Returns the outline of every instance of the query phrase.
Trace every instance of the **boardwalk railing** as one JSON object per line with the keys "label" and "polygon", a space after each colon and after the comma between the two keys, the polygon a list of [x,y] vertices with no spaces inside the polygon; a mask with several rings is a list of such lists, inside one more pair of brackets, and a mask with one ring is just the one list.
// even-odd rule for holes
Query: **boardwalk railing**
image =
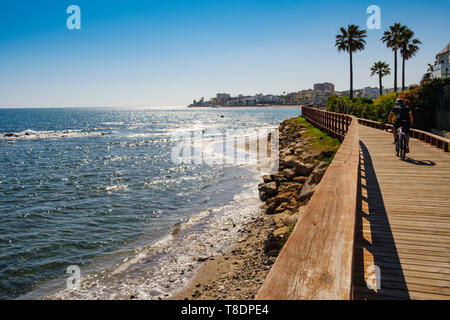
{"label": "boardwalk railing", "polygon": [[354,239],[358,192],[357,185],[359,170],[359,128],[357,119],[352,116],[344,115],[303,107],[302,114],[310,122],[337,137],[342,138],[343,142],[340,147],[322,180],[308,204],[306,209],[279,255],[256,298],[261,299],[350,299],[352,295],[352,269],[354,250]]}
{"label": "boardwalk railing", "polygon": [[339,139],[342,142],[349,128],[350,124],[352,120],[352,116],[347,115],[338,113],[324,111],[314,108],[302,107],[302,116],[308,119],[312,123],[320,128],[332,136]]}
{"label": "boardwalk railing", "polygon": [[[445,152],[449,152],[449,148],[450,140],[436,135],[431,133],[416,129],[410,129],[410,136],[430,144],[444,150]],[[390,124],[384,124],[380,122],[359,118],[358,117],[358,122],[363,125],[384,130],[388,130],[388,129],[392,130],[393,126]]]}

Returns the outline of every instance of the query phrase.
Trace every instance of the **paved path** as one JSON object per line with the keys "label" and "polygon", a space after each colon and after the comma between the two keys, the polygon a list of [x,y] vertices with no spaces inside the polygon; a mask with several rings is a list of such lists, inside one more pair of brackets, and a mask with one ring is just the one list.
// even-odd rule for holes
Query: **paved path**
{"label": "paved path", "polygon": [[[392,134],[384,131],[360,125],[361,197],[356,224],[355,256],[353,273],[354,291],[354,299],[400,298],[409,299],[450,299],[450,155],[430,145],[412,138],[410,144],[411,153],[407,155],[407,161],[402,161],[395,156]],[[370,267],[374,265],[380,268],[380,289],[368,290],[366,283],[369,277],[373,279]]]}

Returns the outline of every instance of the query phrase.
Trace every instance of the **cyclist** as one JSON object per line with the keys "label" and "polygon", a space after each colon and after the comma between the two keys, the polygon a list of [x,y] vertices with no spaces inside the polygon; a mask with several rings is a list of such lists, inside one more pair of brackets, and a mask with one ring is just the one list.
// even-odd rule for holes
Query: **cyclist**
{"label": "cyclist", "polygon": [[391,123],[393,116],[395,116],[395,121],[393,125],[394,127],[393,131],[394,139],[394,143],[397,143],[398,139],[398,135],[397,130],[400,126],[405,134],[407,146],[406,153],[409,153],[409,132],[410,126],[413,122],[413,118],[412,113],[409,107],[405,105],[405,101],[402,99],[398,99],[395,101],[395,105],[390,113],[388,118],[388,122]]}

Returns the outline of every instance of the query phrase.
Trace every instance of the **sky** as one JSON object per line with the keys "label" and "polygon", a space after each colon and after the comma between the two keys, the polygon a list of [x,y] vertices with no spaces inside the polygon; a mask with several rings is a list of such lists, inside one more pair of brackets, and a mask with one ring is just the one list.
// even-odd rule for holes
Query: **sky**
{"label": "sky", "polygon": [[[333,82],[338,91],[349,90],[349,59],[347,53],[337,51],[334,45],[340,27],[355,24],[367,30],[368,5],[378,5],[381,10],[381,30],[368,30],[365,50],[354,55],[354,88],[378,87],[378,78],[370,76],[369,68],[376,61],[387,61],[393,69],[393,52],[379,40],[388,26],[396,22],[408,25],[423,44],[415,57],[406,62],[406,84],[418,84],[427,68],[427,63],[433,63],[436,55],[450,40],[448,33],[450,26],[450,0],[404,1],[363,1],[241,0],[237,1],[121,0],[16,0],[0,2],[0,107],[92,107],[99,106],[132,107],[182,106],[202,97],[209,98],[220,92],[251,95],[258,93],[278,94],[312,88],[316,82]],[[69,16],[66,12],[69,5],[78,5],[81,10],[81,30],[69,30],[65,23]],[[393,76],[386,76],[383,83],[388,87],[393,87]]]}

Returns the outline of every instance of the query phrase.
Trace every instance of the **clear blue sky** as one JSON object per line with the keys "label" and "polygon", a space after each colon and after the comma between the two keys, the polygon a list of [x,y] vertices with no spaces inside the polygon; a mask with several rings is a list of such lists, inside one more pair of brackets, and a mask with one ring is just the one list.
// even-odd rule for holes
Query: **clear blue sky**
{"label": "clear blue sky", "polygon": [[[124,106],[154,106],[185,105],[203,96],[210,97],[219,92],[228,92],[232,94],[279,93],[311,88],[315,82],[333,82],[338,90],[348,90],[348,54],[336,51],[334,40],[340,26],[356,24],[366,28],[366,8],[373,3],[381,8],[382,30],[369,30],[366,50],[354,56],[354,84],[356,88],[379,85],[376,77],[370,77],[369,68],[373,62],[380,60],[393,64],[393,53],[379,41],[383,31],[393,22],[400,22],[409,26],[423,43],[419,54],[407,63],[407,84],[419,83],[428,63],[434,62],[435,55],[450,41],[450,0],[406,1],[331,1],[241,0],[237,1],[89,0],[17,0],[0,2],[0,107]],[[66,8],[73,3],[81,7],[82,29],[69,31],[66,27]],[[387,77],[384,83],[390,87],[394,86],[392,77]]]}

